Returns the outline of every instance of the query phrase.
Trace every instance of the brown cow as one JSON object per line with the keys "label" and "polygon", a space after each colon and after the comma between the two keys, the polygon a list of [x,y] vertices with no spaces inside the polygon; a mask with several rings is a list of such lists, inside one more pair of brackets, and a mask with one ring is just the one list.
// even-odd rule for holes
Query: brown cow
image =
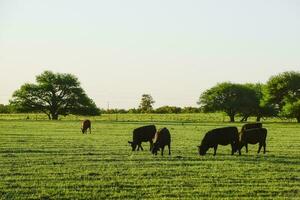
{"label": "brown cow", "polygon": [[266,152],[266,145],[267,129],[263,128],[257,128],[255,129],[250,129],[242,131],[240,134],[239,154],[241,155],[241,149],[242,149],[244,145],[246,149],[246,153],[248,153],[248,143],[251,144],[255,144],[259,143],[259,148],[257,153],[260,153],[261,148],[263,147],[264,149],[264,155]]}
{"label": "brown cow", "polygon": [[161,155],[163,156],[164,147],[167,145],[169,150],[169,155],[171,155],[170,146],[171,140],[171,136],[169,130],[167,128],[163,128],[158,131],[157,131],[155,135],[154,142],[153,146],[152,151],[153,154],[157,155],[157,152],[160,148],[161,150]]}
{"label": "brown cow", "polygon": [[88,128],[91,135],[91,121],[89,120],[84,120],[82,123],[81,130],[83,134],[87,132],[87,130]]}

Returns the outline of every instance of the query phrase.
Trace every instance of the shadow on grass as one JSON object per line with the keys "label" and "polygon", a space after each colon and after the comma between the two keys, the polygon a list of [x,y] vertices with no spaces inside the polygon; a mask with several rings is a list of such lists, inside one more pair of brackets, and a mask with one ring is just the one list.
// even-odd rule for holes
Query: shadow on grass
{"label": "shadow on grass", "polygon": [[215,156],[212,155],[214,154],[208,154],[204,156],[200,156],[196,154],[193,156],[171,155],[172,156],[166,155],[162,156],[160,155],[154,156],[149,155],[149,157],[145,158],[146,157],[129,156],[128,160],[132,161],[141,162],[166,161],[171,162],[177,162],[175,163],[182,162],[194,162],[200,165],[204,162],[220,162],[229,161],[248,164],[265,163],[281,164],[294,165],[299,165],[300,163],[300,158],[296,156],[282,156],[262,154],[254,155],[248,155],[244,154],[240,155],[234,154],[236,155],[231,155],[220,153],[219,153]]}

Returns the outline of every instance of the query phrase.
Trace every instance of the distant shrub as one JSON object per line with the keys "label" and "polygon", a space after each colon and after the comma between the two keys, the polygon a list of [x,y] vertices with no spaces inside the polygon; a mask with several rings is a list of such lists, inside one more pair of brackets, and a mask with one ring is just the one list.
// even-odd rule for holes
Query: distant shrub
{"label": "distant shrub", "polygon": [[160,107],[154,110],[156,111],[153,112],[161,114],[168,114],[166,113],[170,114],[173,113],[178,114],[176,113],[181,113],[181,109],[182,110],[180,107],[172,106],[164,106]]}
{"label": "distant shrub", "polygon": [[12,113],[13,112],[13,108],[11,106],[7,105],[0,104],[0,113],[9,114],[7,113]]}

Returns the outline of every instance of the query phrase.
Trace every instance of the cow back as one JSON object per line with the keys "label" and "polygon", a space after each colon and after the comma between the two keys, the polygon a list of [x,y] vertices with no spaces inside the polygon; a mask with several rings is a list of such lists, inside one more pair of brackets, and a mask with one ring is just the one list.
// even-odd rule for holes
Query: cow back
{"label": "cow back", "polygon": [[251,129],[262,128],[262,123],[247,123],[249,124],[244,124],[242,127],[241,132],[245,131],[246,130]]}
{"label": "cow back", "polygon": [[213,145],[217,144],[226,145],[232,143],[238,143],[239,139],[238,131],[237,127],[226,127],[222,128],[219,128],[208,131],[202,141],[201,145],[213,146]]}
{"label": "cow back", "polygon": [[248,129],[241,132],[241,141],[247,143],[253,144],[260,143],[265,143],[267,135],[267,129],[265,128],[256,128],[254,129]]}
{"label": "cow back", "polygon": [[160,129],[160,130],[156,132],[154,139],[154,143],[157,143],[155,144],[159,143],[161,145],[167,145],[171,143],[171,136],[169,130],[167,128],[164,128]]}
{"label": "cow back", "polygon": [[91,127],[91,121],[89,120],[84,120],[82,123],[82,128],[85,130]]}
{"label": "cow back", "polygon": [[144,126],[137,128],[133,130],[133,142],[144,142],[152,140],[154,138],[156,131],[156,127],[153,125],[147,125],[149,126]]}

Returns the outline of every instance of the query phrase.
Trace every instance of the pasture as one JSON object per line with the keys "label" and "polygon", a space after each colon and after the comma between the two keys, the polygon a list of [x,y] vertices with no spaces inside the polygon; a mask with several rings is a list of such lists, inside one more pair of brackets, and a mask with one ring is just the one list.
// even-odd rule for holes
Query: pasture
{"label": "pasture", "polygon": [[[122,119],[115,120],[115,116],[111,116],[111,121],[107,115],[92,120],[92,134],[83,135],[80,130],[80,122],[78,118],[69,118],[58,121],[16,119],[16,117],[1,117],[0,125],[0,199],[214,199],[218,198],[227,199],[300,199],[300,124],[284,122],[265,122],[263,126],[268,129],[267,146],[267,154],[257,154],[258,145],[249,145],[248,155],[242,148],[242,156],[230,155],[231,150],[230,146],[219,146],[216,157],[212,155],[213,149],[209,150],[207,155],[200,157],[197,152],[197,148],[206,131],[218,127],[234,125],[240,129],[243,124],[222,122],[219,116],[200,121],[187,121],[187,124],[173,118],[181,115],[165,115],[163,119],[159,118],[150,118],[146,115],[140,119],[141,115],[127,115],[122,115]],[[151,155],[149,151],[149,143],[143,143],[144,151],[132,152],[127,142],[132,139],[132,129],[147,124],[155,124],[158,128],[167,126],[171,132],[172,140],[171,147],[172,155],[156,156]]]}

